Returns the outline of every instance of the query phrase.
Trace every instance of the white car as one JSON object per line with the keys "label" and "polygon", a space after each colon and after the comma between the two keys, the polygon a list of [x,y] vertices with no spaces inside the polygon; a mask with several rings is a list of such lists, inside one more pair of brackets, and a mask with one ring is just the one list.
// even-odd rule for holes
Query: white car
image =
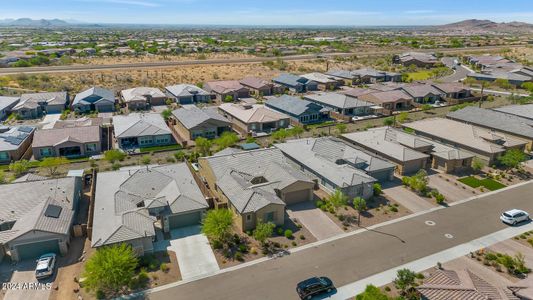
{"label": "white car", "polygon": [[505,223],[512,225],[515,225],[521,222],[527,221],[531,219],[528,213],[522,210],[514,209],[502,213],[503,214],[500,216],[500,220]]}
{"label": "white car", "polygon": [[48,253],[48,254],[41,255],[37,261],[37,265],[35,271],[35,277],[38,279],[49,277],[53,275],[56,262],[56,254],[52,253]]}

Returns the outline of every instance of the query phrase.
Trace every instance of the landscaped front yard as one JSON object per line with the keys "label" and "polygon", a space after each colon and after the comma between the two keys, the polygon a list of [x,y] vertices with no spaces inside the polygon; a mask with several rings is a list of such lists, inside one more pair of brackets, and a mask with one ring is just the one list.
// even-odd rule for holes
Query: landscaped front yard
{"label": "landscaped front yard", "polygon": [[493,179],[489,178],[479,178],[475,176],[468,176],[457,180],[464,184],[465,184],[473,188],[478,188],[483,187],[491,191],[494,191],[505,187],[507,186]]}

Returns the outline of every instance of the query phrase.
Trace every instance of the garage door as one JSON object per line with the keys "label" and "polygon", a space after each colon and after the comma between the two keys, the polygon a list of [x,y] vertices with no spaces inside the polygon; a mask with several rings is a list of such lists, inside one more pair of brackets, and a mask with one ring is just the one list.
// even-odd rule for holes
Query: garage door
{"label": "garage door", "polygon": [[201,220],[201,212],[199,211],[195,212],[186,214],[171,216],[169,218],[169,228],[172,229],[187,226],[195,225],[200,224]]}
{"label": "garage door", "polygon": [[368,174],[373,177],[379,181],[380,182],[387,182],[391,180],[391,176],[393,172],[394,171],[390,171],[386,170],[387,171],[373,172]]}
{"label": "garage door", "polygon": [[47,241],[38,242],[34,243],[16,246],[16,250],[18,254],[20,260],[30,259],[34,259],[44,254],[49,253],[53,253],[60,254],[59,247],[59,240],[49,240]]}
{"label": "garage door", "polygon": [[309,189],[305,189],[305,190],[296,191],[287,193],[284,195],[284,199],[283,199],[286,205],[289,205],[299,203],[306,201],[309,201],[310,194],[310,190]]}

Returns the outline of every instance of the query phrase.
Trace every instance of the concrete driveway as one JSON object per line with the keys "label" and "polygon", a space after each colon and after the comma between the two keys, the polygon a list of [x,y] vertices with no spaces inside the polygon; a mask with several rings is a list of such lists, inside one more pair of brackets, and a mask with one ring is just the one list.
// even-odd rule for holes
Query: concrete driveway
{"label": "concrete driveway", "polygon": [[[202,235],[200,225],[171,230],[171,240],[159,242],[155,243],[156,250],[165,250],[175,252],[178,262],[181,274],[184,280],[207,274],[211,274],[219,270],[219,267],[214,254],[207,238],[203,233]],[[165,243],[166,249],[161,249]]]}
{"label": "concrete driveway", "polygon": [[287,213],[291,219],[297,219],[302,225],[306,227],[317,240],[321,240],[343,233],[343,230],[336,225],[326,214],[316,207],[312,202],[310,201],[287,206]]}
{"label": "concrete driveway", "polygon": [[[462,188],[463,185],[456,185],[452,182],[455,182],[455,179],[449,178],[450,181],[446,181],[447,175],[435,174],[429,176],[429,186],[438,189],[440,193],[444,195],[447,202],[452,202],[466,199],[471,197],[477,195],[477,194],[472,193],[472,189],[468,187]],[[445,178],[438,177],[440,176]]]}
{"label": "concrete driveway", "polygon": [[[47,300],[51,292],[51,285],[55,279],[55,274],[53,277],[43,280],[37,281],[34,274],[36,263],[34,260],[26,260],[13,266],[4,262],[0,267],[0,272],[2,275],[2,282],[9,282],[11,288],[5,290],[4,300]],[[20,286],[14,284],[25,284],[26,286]],[[11,275],[9,280],[5,280],[9,275]],[[32,286],[28,286],[28,284],[32,284]]]}
{"label": "concrete driveway", "polygon": [[414,213],[428,210],[436,206],[436,204],[433,204],[428,200],[422,198],[415,193],[406,188],[402,185],[400,180],[396,179],[392,182],[386,183],[383,184],[383,192],[386,196],[402,205],[412,212]]}

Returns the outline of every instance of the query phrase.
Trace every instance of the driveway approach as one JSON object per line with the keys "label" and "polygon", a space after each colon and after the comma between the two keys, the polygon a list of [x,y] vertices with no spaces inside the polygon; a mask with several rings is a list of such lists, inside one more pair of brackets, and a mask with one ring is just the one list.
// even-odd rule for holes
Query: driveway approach
{"label": "driveway approach", "polygon": [[322,240],[343,233],[343,230],[336,225],[326,214],[316,207],[311,201],[287,206],[287,213],[291,219],[296,219],[308,229],[317,240]]}
{"label": "driveway approach", "polygon": [[[369,276],[441,251],[506,228],[497,218],[502,211],[515,207],[533,212],[533,202],[530,195],[533,191],[533,182],[484,195],[473,200],[448,207],[413,216],[399,221],[390,223],[362,233],[350,235],[298,251],[284,257],[255,264],[233,271],[226,272],[203,279],[155,291],[146,296],[153,299],[297,299],[295,288],[297,282],[306,278],[318,275],[330,277],[337,286],[342,286]],[[428,226],[425,221],[433,221],[436,225]]]}

